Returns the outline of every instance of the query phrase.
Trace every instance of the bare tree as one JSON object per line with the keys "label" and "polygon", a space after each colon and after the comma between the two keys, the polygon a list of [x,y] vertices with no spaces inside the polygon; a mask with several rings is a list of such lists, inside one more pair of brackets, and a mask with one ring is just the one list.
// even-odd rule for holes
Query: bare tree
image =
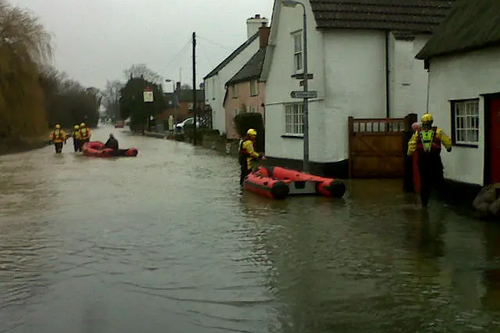
{"label": "bare tree", "polygon": [[108,116],[112,117],[119,118],[119,107],[120,109],[119,101],[121,94],[121,90],[124,86],[124,84],[117,80],[112,81],[107,81],[106,86],[103,93],[102,105],[106,108],[106,112]]}
{"label": "bare tree", "polygon": [[130,67],[130,68],[125,70],[124,73],[126,77],[126,81],[127,80],[131,78],[142,78],[147,81],[157,84],[161,84],[162,82],[162,77],[150,69],[144,64],[135,64]]}

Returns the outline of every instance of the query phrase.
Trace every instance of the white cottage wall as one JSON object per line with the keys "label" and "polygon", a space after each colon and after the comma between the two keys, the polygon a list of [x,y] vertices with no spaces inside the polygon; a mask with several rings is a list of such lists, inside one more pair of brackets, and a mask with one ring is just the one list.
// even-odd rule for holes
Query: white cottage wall
{"label": "white cottage wall", "polygon": [[[299,80],[291,77],[294,73],[294,40],[292,34],[303,29],[302,11],[301,7],[294,8],[280,7],[278,26],[273,26],[272,29],[277,29],[277,34],[274,42],[274,49],[271,68],[266,83],[266,153],[269,157],[303,160],[303,140],[301,136],[293,137],[282,137],[285,133],[285,104],[290,103],[302,103],[301,99],[292,99],[290,95],[291,91],[304,89],[299,85]],[[324,113],[322,103],[324,95],[324,77],[323,38],[322,33],[316,30],[316,25],[310,4],[306,1],[307,14],[309,18],[308,23],[308,29],[309,73],[314,73],[314,79],[309,81],[309,90],[317,90],[318,98],[309,102],[310,152],[310,162],[322,162],[324,135],[325,137]]]}
{"label": "white cottage wall", "polygon": [[386,110],[386,103],[385,82],[386,78],[385,63],[385,33],[376,31],[350,30],[333,30],[324,33],[325,89],[324,117],[325,135],[319,142],[314,142],[317,151],[321,149],[322,162],[338,162],[348,158],[348,116],[359,118],[385,118]]}
{"label": "white cottage wall", "polygon": [[[436,126],[440,127],[451,137],[451,108],[450,101],[454,100],[479,98],[481,94],[500,93],[500,46],[477,51],[466,54],[450,56],[433,59],[430,63],[429,111],[433,114]],[[480,129],[478,148],[462,147],[454,147],[452,153],[443,152],[442,157],[445,170],[445,178],[471,184],[483,185],[484,175],[484,122],[484,102],[482,98],[479,105]]]}
{"label": "white cottage wall", "polygon": [[216,97],[206,98],[206,102],[212,108],[213,116],[212,120],[213,124],[213,129],[219,130],[221,134],[227,132],[226,127],[226,118],[225,111],[223,104],[226,91],[225,88],[225,83],[231,79],[250,59],[260,48],[259,38],[257,38],[229,63],[225,67],[220,70],[218,74],[204,80],[205,88]]}

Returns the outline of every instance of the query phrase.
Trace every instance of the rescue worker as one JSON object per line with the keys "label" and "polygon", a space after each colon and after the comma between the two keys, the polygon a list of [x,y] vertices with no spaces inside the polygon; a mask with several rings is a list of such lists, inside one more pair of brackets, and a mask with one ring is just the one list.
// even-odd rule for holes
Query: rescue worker
{"label": "rescue worker", "polygon": [[50,136],[50,140],[54,143],[55,149],[56,154],[61,154],[63,146],[63,143],[66,144],[67,136],[66,132],[63,130],[59,124],[58,123],[55,127],[54,131],[52,132]]}
{"label": "rescue worker", "polygon": [[75,125],[74,128],[74,129],[71,134],[71,136],[73,139],[74,151],[77,152],[79,151],[80,141],[79,129],[79,125]]}
{"label": "rescue worker", "polygon": [[246,176],[250,174],[252,170],[254,160],[265,160],[265,156],[260,154],[255,151],[254,146],[256,140],[257,132],[253,129],[248,129],[246,136],[241,139],[239,143],[239,162],[241,169],[240,181],[240,185],[242,185]]}
{"label": "rescue worker", "polygon": [[83,145],[87,142],[90,142],[91,132],[92,131],[88,128],[87,128],[85,123],[81,123],[80,126],[79,132],[79,136],[80,142],[79,151],[83,151],[82,150]]}
{"label": "rescue worker", "polygon": [[105,144],[105,148],[110,148],[114,150],[115,152],[118,151],[119,147],[119,144],[117,140],[116,139],[112,133],[111,135],[110,133],[109,138]]}
{"label": "rescue worker", "polygon": [[444,145],[447,151],[451,152],[452,148],[452,144],[451,140],[440,128],[433,126],[433,119],[432,115],[427,113],[422,116],[420,128],[414,133],[408,144],[408,149],[407,153],[409,157],[415,152],[417,153],[420,178],[420,193],[421,203],[423,207],[427,207],[432,189],[435,188],[441,192],[443,189],[444,176],[443,175],[443,166],[440,154],[441,152],[441,145]]}

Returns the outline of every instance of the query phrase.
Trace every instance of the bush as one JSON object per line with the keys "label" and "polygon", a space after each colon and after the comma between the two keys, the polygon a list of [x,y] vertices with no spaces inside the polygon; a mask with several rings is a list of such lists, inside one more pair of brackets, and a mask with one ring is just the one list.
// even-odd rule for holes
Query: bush
{"label": "bush", "polygon": [[263,118],[260,113],[241,113],[234,117],[234,121],[236,129],[241,138],[242,137],[245,136],[247,131],[252,128],[257,131],[257,136],[256,145],[255,149],[260,152],[264,152],[265,142],[265,131]]}

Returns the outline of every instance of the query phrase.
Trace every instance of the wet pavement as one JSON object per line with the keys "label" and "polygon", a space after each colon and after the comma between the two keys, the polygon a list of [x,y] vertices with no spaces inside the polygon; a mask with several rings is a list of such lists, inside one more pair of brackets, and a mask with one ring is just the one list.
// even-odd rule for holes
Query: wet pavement
{"label": "wet pavement", "polygon": [[500,332],[500,227],[458,215],[454,210],[433,202],[428,213],[421,212],[414,196],[402,194],[400,181],[354,181],[348,184],[348,194],[341,200],[312,197],[295,197],[282,201],[274,201],[248,193],[241,193],[238,184],[238,166],[233,158],[178,142],[135,136],[108,127],[94,131],[94,139],[105,140],[110,131],[115,132],[122,148],[133,146],[139,149],[138,158],[100,159],[75,156],[69,141],[62,156],[54,156],[52,146],[32,152],[0,157],[0,333],[138,333],[164,333],[281,332],[285,333],[362,332]]}

